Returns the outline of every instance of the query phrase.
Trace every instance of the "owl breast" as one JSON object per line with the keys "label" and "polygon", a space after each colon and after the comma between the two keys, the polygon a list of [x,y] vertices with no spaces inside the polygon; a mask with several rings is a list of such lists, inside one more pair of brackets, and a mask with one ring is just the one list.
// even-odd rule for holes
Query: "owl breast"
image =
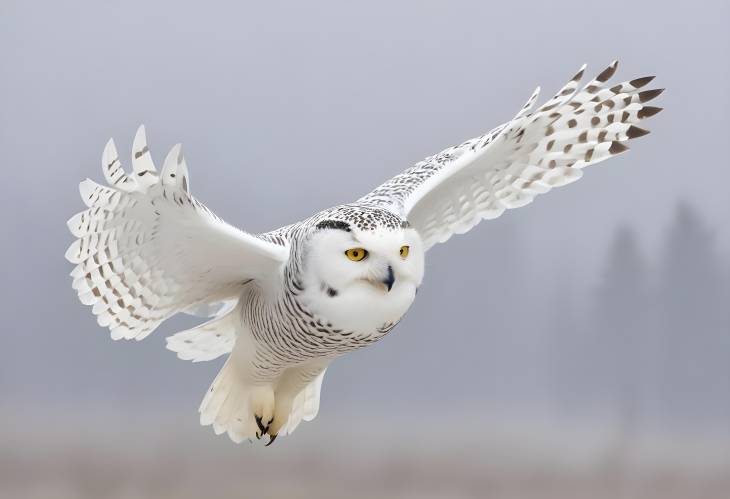
{"label": "owl breast", "polygon": [[[410,307],[415,297],[416,287],[412,283],[406,282],[397,283],[390,291],[373,287],[370,283],[363,282],[349,287],[346,293],[341,293],[336,290],[324,289],[308,289],[300,295],[301,303],[321,322],[331,326],[335,335],[342,335],[361,339],[363,344],[367,344],[382,337],[399,322]],[[362,345],[353,345],[354,348]]]}

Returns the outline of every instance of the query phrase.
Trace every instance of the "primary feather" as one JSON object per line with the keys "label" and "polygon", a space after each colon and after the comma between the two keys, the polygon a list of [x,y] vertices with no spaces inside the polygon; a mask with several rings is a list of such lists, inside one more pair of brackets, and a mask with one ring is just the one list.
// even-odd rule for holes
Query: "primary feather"
{"label": "primary feather", "polygon": [[659,95],[662,90],[640,91],[653,77],[639,78],[608,87],[607,82],[617,68],[617,61],[613,63],[581,89],[578,84],[583,74],[585,65],[553,98],[531,113],[537,98],[537,90],[514,118],[483,135],[447,149],[426,159],[380,186],[360,200],[365,203],[376,203],[403,214],[420,233],[427,248],[438,242],[444,242],[452,235],[466,232],[482,220],[499,217],[505,210],[523,206],[532,202],[535,196],[580,179],[584,167],[597,163],[627,150],[626,141],[649,133],[635,125],[661,110],[644,104]]}

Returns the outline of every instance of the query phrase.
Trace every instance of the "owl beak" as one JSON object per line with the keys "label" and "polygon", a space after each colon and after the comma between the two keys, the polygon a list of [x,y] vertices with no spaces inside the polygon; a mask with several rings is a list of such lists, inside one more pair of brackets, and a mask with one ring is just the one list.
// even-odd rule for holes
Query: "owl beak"
{"label": "owl beak", "polygon": [[387,273],[387,278],[382,281],[385,285],[387,288],[387,290],[389,293],[392,288],[395,281],[395,278],[392,266],[388,264]]}

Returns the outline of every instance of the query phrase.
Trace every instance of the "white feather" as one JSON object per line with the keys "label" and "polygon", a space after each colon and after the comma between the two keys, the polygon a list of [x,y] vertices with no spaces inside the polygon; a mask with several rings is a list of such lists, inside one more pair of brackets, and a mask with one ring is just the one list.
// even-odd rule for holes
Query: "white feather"
{"label": "white feather", "polygon": [[609,87],[605,84],[617,68],[616,60],[580,91],[578,85],[585,66],[551,99],[530,115],[538,92],[533,93],[528,102],[512,120],[482,136],[447,149],[410,169],[379,187],[360,201],[389,203],[392,209],[403,214],[420,233],[426,248],[469,230],[481,220],[495,218],[507,210],[530,204],[536,195],[581,179],[580,168],[597,163],[626,150],[623,142],[649,133],[633,125],[659,112],[659,108],[644,106],[645,102],[657,96],[661,91],[639,91],[652,77],[640,78]]}
{"label": "white feather", "polygon": [[[66,258],[77,265],[73,272],[74,286],[82,303],[91,306],[99,324],[109,328],[114,338],[143,339],[172,314],[210,302],[237,299],[243,286],[251,279],[265,278],[279,268],[289,255],[287,249],[245,233],[223,222],[189,194],[188,171],[179,145],[174,147],[165,163],[161,183],[156,175],[148,173],[142,176],[156,180],[154,184],[139,184],[128,177],[121,167],[114,142],[110,140],[105,147],[102,159],[104,176],[111,187],[101,186],[88,179],[80,183],[80,195],[89,209],[72,217],[67,224],[76,239],[67,250]],[[146,150],[133,161],[135,173],[155,172]],[[135,138],[134,151],[143,151],[146,147],[144,128],[140,127]]]}

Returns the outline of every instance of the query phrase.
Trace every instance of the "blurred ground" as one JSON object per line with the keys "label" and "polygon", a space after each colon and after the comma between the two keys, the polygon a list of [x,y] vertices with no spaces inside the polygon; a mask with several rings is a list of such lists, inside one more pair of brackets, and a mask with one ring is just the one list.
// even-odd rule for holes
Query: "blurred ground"
{"label": "blurred ground", "polygon": [[[34,425],[26,418],[22,426],[35,428],[26,434],[5,430],[0,438],[0,497],[18,499],[76,499],[299,498],[485,498],[546,499],[599,498],[724,499],[730,490],[730,440],[704,439],[699,435],[653,435],[622,444],[607,427],[582,426],[552,428],[532,422],[480,422],[485,429],[473,433],[421,421],[407,427],[406,422],[347,418],[349,426],[328,426],[339,414],[303,425],[296,434],[265,449],[261,443],[235,445],[206,429],[196,428],[194,421],[178,422],[150,413],[125,423],[111,415],[93,413],[57,427],[59,420]],[[108,421],[107,428],[89,428],[83,418]],[[468,416],[446,420],[467,423]]]}

